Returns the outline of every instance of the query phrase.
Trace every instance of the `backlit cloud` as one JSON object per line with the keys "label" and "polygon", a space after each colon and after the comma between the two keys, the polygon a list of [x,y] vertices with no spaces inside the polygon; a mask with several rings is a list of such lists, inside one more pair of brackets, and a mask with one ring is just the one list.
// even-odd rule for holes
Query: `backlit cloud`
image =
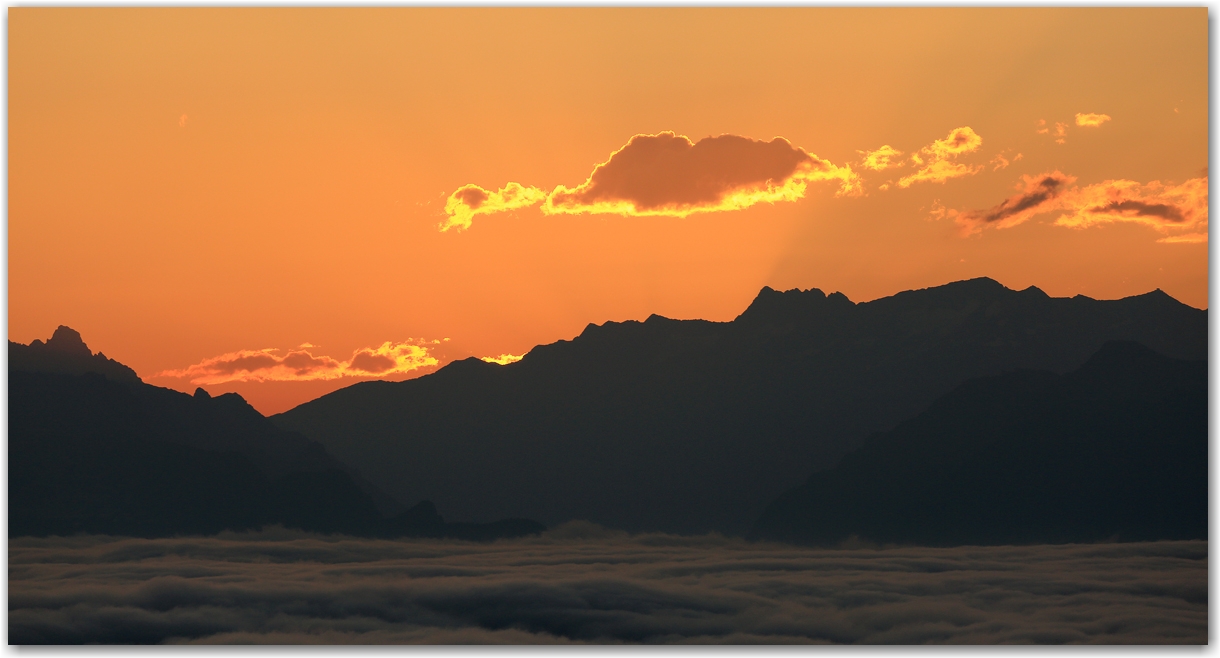
{"label": "backlit cloud", "polygon": [[761,202],[794,201],[803,197],[807,182],[833,180],[841,182],[840,194],[852,193],[858,188],[858,179],[849,166],[838,167],[777,137],[768,143],[730,134],[705,138],[696,143],[684,136],[664,132],[656,135],[636,135],[606,162],[596,166],[586,182],[575,188],[557,187],[544,203],[544,211],[550,213],[613,213],[625,215],[662,215],[685,216],[691,213],[743,209]]}
{"label": "backlit cloud", "polygon": [[1208,213],[1208,177],[1189,179],[1182,184],[1174,185],[1155,181],[1145,184],[1127,180],[1112,180],[1074,190],[1064,205],[1065,212],[1055,222],[1059,227],[1082,228],[1114,222],[1133,222],[1147,225],[1167,235],[1167,242],[1199,242],[1207,240]]}
{"label": "backlit cloud", "polygon": [[239,381],[299,381],[330,380],[345,377],[385,376],[410,372],[417,369],[439,365],[439,360],[430,354],[430,348],[441,341],[420,342],[386,343],[378,347],[357,349],[348,360],[343,361],[327,356],[316,356],[304,347],[286,351],[276,349],[242,350],[214,357],[180,370],[169,370],[158,373],[153,377],[185,378],[195,385],[211,385]]}
{"label": "backlit cloud", "polygon": [[523,355],[514,355],[505,353],[498,356],[480,357],[483,361],[500,365],[506,365],[513,362],[520,361],[523,357]]}
{"label": "backlit cloud", "polygon": [[982,144],[982,138],[969,127],[961,127],[953,130],[945,139],[935,141],[929,146],[922,149],[923,153],[935,159],[945,159],[977,150]]}
{"label": "backlit cloud", "polygon": [[510,182],[498,191],[493,192],[472,184],[461,187],[448,198],[445,208],[447,220],[441,227],[442,232],[453,228],[464,229],[469,228],[475,215],[502,212],[534,205],[546,199],[546,193],[538,188],[524,186],[514,182]]}
{"label": "backlit cloud", "polygon": [[1025,175],[1017,186],[1019,193],[988,209],[956,213],[955,218],[959,224],[974,232],[985,226],[993,226],[997,228],[1007,228],[1024,222],[1036,215],[1057,209],[1056,203],[1059,197],[1076,178],[1056,171],[1036,176]]}
{"label": "backlit cloud", "polygon": [[849,165],[837,166],[778,137],[768,142],[728,134],[694,141],[669,131],[653,135],[637,135],[595,168],[585,182],[573,188],[559,185],[548,195],[541,190],[512,183],[494,194],[477,186],[467,184],[451,195],[446,206],[447,219],[440,230],[470,227],[472,216],[542,203],[543,214],[609,213],[630,216],[662,215],[684,217],[692,213],[740,210],[762,202],[794,201],[804,197],[808,182],[838,181],[840,195],[860,193],[859,179]]}
{"label": "backlit cloud", "polygon": [[1147,225],[1166,235],[1161,242],[1207,242],[1208,210],[1208,176],[1191,179],[1177,185],[1155,181],[1146,184],[1128,180],[1110,180],[1088,186],[1072,186],[1076,179],[1057,170],[1036,176],[1024,176],[1017,186],[1019,193],[988,209],[942,214],[953,217],[966,233],[976,233],[985,227],[1006,228],[1018,225],[1040,214],[1059,212],[1054,225],[1080,229],[1117,222],[1132,222]]}
{"label": "backlit cloud", "polygon": [[1110,121],[1111,117],[1105,114],[1085,113],[1077,113],[1075,116],[1075,122],[1077,126],[1086,127],[1098,127],[1105,122]]}
{"label": "backlit cloud", "polygon": [[890,168],[903,166],[904,162],[899,159],[903,152],[896,149],[888,145],[884,145],[873,151],[866,152],[858,151],[864,155],[862,166],[867,169],[878,171]]}
{"label": "backlit cloud", "polygon": [[959,155],[976,151],[982,146],[982,138],[969,127],[954,128],[945,139],[937,140],[911,156],[911,162],[920,168],[910,175],[902,178],[897,182],[899,187],[906,188],[915,183],[926,182],[943,183],[949,179],[977,174],[983,169],[983,165],[966,165],[954,161]]}

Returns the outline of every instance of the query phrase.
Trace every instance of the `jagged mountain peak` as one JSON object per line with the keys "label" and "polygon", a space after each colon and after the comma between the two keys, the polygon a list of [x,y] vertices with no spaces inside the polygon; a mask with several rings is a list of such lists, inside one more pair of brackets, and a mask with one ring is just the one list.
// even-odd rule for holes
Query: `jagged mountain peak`
{"label": "jagged mountain peak", "polygon": [[93,354],[83,340],[79,332],[65,325],[59,325],[46,344],[46,348],[57,352],[87,357]]}

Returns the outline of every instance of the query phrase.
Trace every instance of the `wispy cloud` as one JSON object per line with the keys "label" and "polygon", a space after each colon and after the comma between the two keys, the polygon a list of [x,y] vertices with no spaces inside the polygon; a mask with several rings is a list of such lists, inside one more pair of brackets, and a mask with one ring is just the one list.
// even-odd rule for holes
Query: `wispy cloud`
{"label": "wispy cloud", "polygon": [[315,348],[307,342],[298,349],[282,350],[273,348],[258,350],[241,350],[213,357],[182,369],[164,371],[152,376],[185,379],[196,385],[213,385],[229,382],[302,381],[329,380],[347,377],[380,377],[411,372],[415,370],[439,365],[439,360],[430,353],[433,346],[439,345],[441,341],[386,342],[379,346],[356,350],[347,360],[341,360],[323,355],[315,355],[311,350]]}
{"label": "wispy cloud", "polygon": [[1207,240],[1208,216],[1208,176],[1191,179],[1179,184],[1156,181],[1145,183],[1127,180],[1110,180],[1086,186],[1074,186],[1076,179],[1057,170],[1035,176],[1025,175],[1017,185],[1018,193],[989,209],[965,211],[941,211],[941,216],[952,216],[966,233],[976,233],[987,227],[1008,228],[1025,222],[1037,215],[1058,212],[1054,225],[1079,229],[1118,222],[1140,223],[1153,228],[1165,235],[1161,242],[1198,242]]}
{"label": "wispy cloud", "polygon": [[1023,157],[1023,153],[1018,153],[1010,159],[1005,157],[1004,153],[999,153],[988,163],[993,165],[992,171],[996,171],[1007,168],[1012,162],[1020,161]]}
{"label": "wispy cloud", "polygon": [[1076,178],[1056,171],[1034,176],[1025,175],[1017,185],[1019,193],[988,209],[954,213],[957,222],[971,232],[975,232],[985,226],[992,226],[998,228],[1007,228],[1025,222],[1038,214],[1054,210],[1059,197]]}
{"label": "wispy cloud", "polygon": [[1081,228],[1117,222],[1134,222],[1149,226],[1178,239],[1165,241],[1206,241],[1208,222],[1208,177],[1187,180],[1177,185],[1154,181],[1144,184],[1127,180],[1111,180],[1074,190],[1064,204],[1066,212],[1055,221],[1056,225],[1074,228]]}
{"label": "wispy cloud", "polygon": [[1044,119],[1039,119],[1036,125],[1036,132],[1039,134],[1046,134],[1051,135],[1056,143],[1061,144],[1065,143],[1066,131],[1068,127],[1066,123],[1058,122],[1054,122],[1054,132],[1052,133],[1050,128]]}
{"label": "wispy cloud", "polygon": [[978,150],[982,144],[982,138],[971,128],[966,126],[952,130],[946,138],[935,141],[910,157],[912,163],[920,168],[910,175],[899,179],[897,183],[899,187],[906,188],[916,183],[926,182],[943,183],[950,179],[973,175],[983,170],[983,165],[967,165],[953,161],[960,155]]}
{"label": "wispy cloud", "polygon": [[768,142],[727,134],[695,141],[669,131],[653,135],[635,135],[604,162],[596,166],[584,183],[572,188],[560,185],[547,195],[539,189],[511,183],[496,194],[472,184],[461,187],[449,197],[441,230],[469,228],[473,215],[501,211],[541,203],[541,211],[548,215],[594,213],[639,216],[662,215],[684,217],[693,213],[739,210],[764,202],[794,201],[804,197],[808,183],[823,181],[839,182],[838,195],[859,193],[858,177],[849,165],[837,166],[778,137]]}
{"label": "wispy cloud", "polygon": [[1055,131],[1051,134],[1055,137],[1055,142],[1059,144],[1064,144],[1066,140],[1065,139],[1067,127],[1067,123],[1055,122]]}
{"label": "wispy cloud", "polygon": [[445,208],[447,218],[441,227],[442,232],[452,228],[463,229],[470,228],[474,215],[498,213],[531,206],[544,201],[548,194],[537,188],[524,186],[514,182],[509,182],[501,189],[493,192],[472,184],[466,185],[458,189],[448,198]]}
{"label": "wispy cloud", "polygon": [[877,149],[872,151],[857,151],[864,156],[862,162],[862,166],[867,169],[877,171],[885,170],[889,168],[900,167],[906,164],[900,158],[904,153],[888,145],[884,145]]}

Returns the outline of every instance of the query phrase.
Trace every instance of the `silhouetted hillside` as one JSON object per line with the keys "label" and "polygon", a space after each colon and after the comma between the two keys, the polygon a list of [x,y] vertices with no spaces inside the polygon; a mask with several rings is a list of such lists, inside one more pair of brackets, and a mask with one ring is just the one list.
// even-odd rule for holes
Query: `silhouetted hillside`
{"label": "silhouetted hillside", "polygon": [[279,429],[234,393],[212,398],[200,388],[194,396],[143,384],[128,367],[90,352],[76,332],[62,326],[45,346],[11,344],[9,382],[9,536],[68,534],[82,532],[148,536],[213,533],[225,529],[241,530],[273,523],[314,531],[365,535],[484,536],[536,532],[542,527],[530,521],[477,529],[446,525],[429,502],[408,511],[368,484],[358,482],[348,468],[329,455],[323,447],[295,433]]}
{"label": "silhouetted hillside", "polygon": [[578,518],[629,530],[745,533],[770,501],[861,443],[868,435],[910,418],[966,379],[1022,368],[1067,372],[1078,367],[1109,339],[1135,340],[1178,358],[1206,358],[1207,313],[1179,303],[1160,291],[1115,301],[1049,297],[1035,287],[1015,292],[989,279],[975,279],[857,304],[838,293],[764,290],[734,322],[676,321],[653,315],[646,320],[588,326],[576,339],[535,347],[520,361],[503,367],[472,359],[453,363],[433,374],[400,383],[368,382],[342,389],[272,418],[282,427],[308,435],[391,494],[402,499],[433,499],[457,518],[473,520],[525,516],[553,523]]}
{"label": "silhouetted hillside", "polygon": [[966,382],[914,418],[872,438],[830,470],[814,474],[805,485],[784,494],[765,511],[751,533],[752,537],[830,545],[855,535],[868,540],[926,545],[1067,542],[1104,540],[1206,539],[1208,526],[1207,362],[1168,359],[1134,342],[1110,342],[1078,370],[1066,375],[1026,370]]}
{"label": "silhouetted hillside", "polygon": [[46,342],[35,339],[29,346],[9,341],[9,369],[30,372],[50,372],[79,375],[87,373],[97,373],[113,381],[127,383],[138,383],[142,381],[132,369],[107,357],[102,353],[93,354],[76,331],[61,324]]}

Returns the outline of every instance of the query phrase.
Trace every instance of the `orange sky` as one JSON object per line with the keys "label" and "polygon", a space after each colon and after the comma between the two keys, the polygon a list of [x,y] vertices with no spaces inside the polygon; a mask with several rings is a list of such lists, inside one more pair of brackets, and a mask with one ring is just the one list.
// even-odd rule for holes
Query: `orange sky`
{"label": "orange sky", "polygon": [[[536,344],[570,338],[591,322],[664,316],[729,320],[763,287],[838,290],[859,301],[970,277],[991,276],[1013,289],[1036,285],[1053,295],[1115,298],[1159,288],[1193,306],[1207,307],[1207,9],[850,9],[420,9],[20,8],[9,8],[9,338],[25,344],[67,323],[95,349],[133,367],[147,382],[191,391],[199,380],[213,393],[236,390],[270,414],[375,373],[401,380],[454,358],[520,355]],[[489,213],[509,182],[532,197],[508,196],[510,210]],[[467,200],[483,209],[442,232]]]}

